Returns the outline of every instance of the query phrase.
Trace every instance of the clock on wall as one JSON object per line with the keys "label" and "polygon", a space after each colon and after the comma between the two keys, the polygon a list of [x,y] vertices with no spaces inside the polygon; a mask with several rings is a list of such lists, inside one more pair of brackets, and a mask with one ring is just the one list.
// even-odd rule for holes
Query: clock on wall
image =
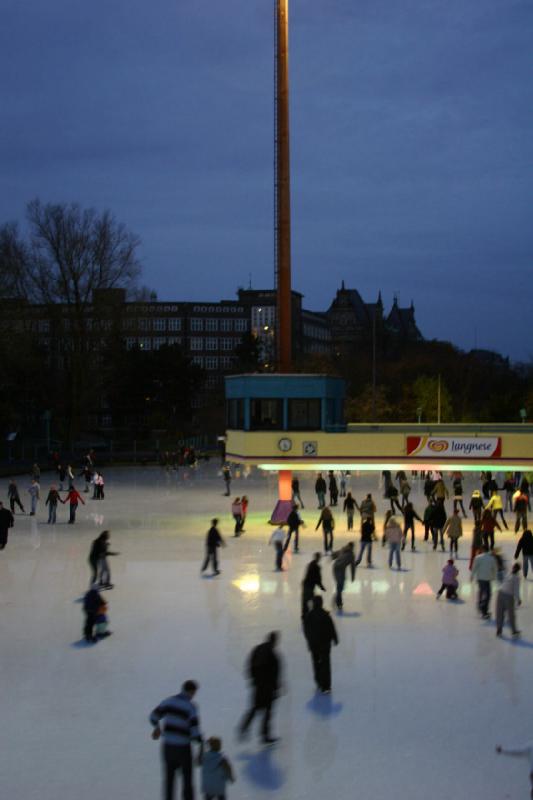
{"label": "clock on wall", "polygon": [[279,440],[278,445],[279,449],[283,452],[286,452],[290,450],[292,446],[292,441],[288,438],[284,437]]}

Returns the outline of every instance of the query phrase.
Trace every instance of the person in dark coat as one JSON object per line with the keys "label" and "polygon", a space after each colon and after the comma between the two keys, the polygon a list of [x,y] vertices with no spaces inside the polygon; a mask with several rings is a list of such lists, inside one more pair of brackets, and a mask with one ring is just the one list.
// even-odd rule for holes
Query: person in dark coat
{"label": "person in dark coat", "polygon": [[91,584],[97,583],[102,588],[114,588],[110,581],[111,576],[109,567],[107,561],[108,556],[118,555],[120,553],[109,551],[109,542],[110,534],[108,530],[105,530],[93,541],[89,555],[89,563],[92,569]]}
{"label": "person in dark coat", "polygon": [[299,479],[293,477],[291,484],[292,495],[292,499],[293,503],[298,502],[303,510],[304,508],[304,504],[301,497]]}
{"label": "person in dark coat", "polygon": [[333,506],[337,505],[338,499],[338,487],[336,479],[334,473],[331,471],[329,474],[329,485],[330,501],[330,505]]}
{"label": "person in dark coat", "polygon": [[302,619],[309,612],[309,605],[314,596],[315,586],[326,592],[326,590],[322,583],[321,569],[320,566],[321,555],[318,551],[314,556],[313,560],[308,565],[302,584]]}
{"label": "person in dark coat", "polygon": [[320,509],[324,508],[325,504],[325,496],[327,487],[324,479],[320,473],[317,477],[315,484],[315,492],[317,496],[318,502],[318,508]]}
{"label": "person in dark coat", "polygon": [[446,522],[447,516],[444,504],[443,502],[437,501],[434,506],[431,516],[431,530],[433,538],[433,549],[436,551],[440,534],[440,542],[442,551],[445,551],[444,538],[444,526]]}
{"label": "person in dark coat", "polygon": [[270,728],[272,705],[278,695],[280,687],[281,666],[280,661],[275,649],[279,636],[279,632],[271,632],[263,643],[255,647],[250,654],[248,665],[248,673],[252,687],[252,702],[251,707],[242,720],[239,728],[240,736],[244,738],[255,715],[259,711],[263,711],[263,720],[261,729],[262,739],[265,744],[274,743],[278,739],[271,737]]}
{"label": "person in dark coat", "polygon": [[335,603],[340,613],[343,607],[342,595],[344,588],[346,577],[346,570],[349,566],[351,570],[351,580],[354,581],[355,577],[356,565],[357,567],[354,551],[354,542],[350,542],[337,552],[332,553],[333,563],[333,573],[336,584],[336,588]]}
{"label": "person in dark coat", "polygon": [[514,556],[515,560],[517,560],[521,552],[523,556],[523,572],[524,578],[527,578],[528,572],[528,566],[531,566],[533,571],[533,535],[530,529],[524,531],[517,544]]}
{"label": "person in dark coat", "polygon": [[218,519],[214,518],[211,522],[211,526],[206,537],[206,555],[201,570],[203,573],[207,568],[211,559],[212,561],[214,574],[220,574],[220,570],[218,569],[217,550],[220,547],[226,545],[217,528],[218,523]]}
{"label": "person in dark coat", "polygon": [[12,513],[15,513],[15,505],[18,505],[23,514],[25,512],[24,508],[21,502],[16,482],[12,478],[8,486],[8,495],[10,503],[10,508]]}
{"label": "person in dark coat", "polygon": [[332,643],[338,646],[338,638],[335,626],[330,614],[323,607],[323,601],[321,596],[314,596],[313,601],[313,609],[304,617],[304,633],[311,653],[315,682],[319,690],[324,694],[331,692],[331,676],[330,653]]}
{"label": "person in dark coat", "polygon": [[14,517],[12,512],[8,509],[4,507],[2,502],[0,502],[0,550],[3,550],[6,546],[8,539],[9,528],[14,527]]}
{"label": "person in dark coat", "polygon": [[94,628],[98,614],[100,608],[105,605],[105,601],[98,591],[98,586],[95,582],[84,596],[83,605],[83,609],[86,616],[83,633],[85,640],[92,643],[97,642],[97,638],[94,634]]}
{"label": "person in dark coat", "polygon": [[373,520],[369,518],[365,518],[362,522],[361,527],[361,545],[359,554],[356,563],[356,567],[361,563],[365,549],[367,552],[367,566],[372,567],[372,546],[375,530],[375,526]]}
{"label": "person in dark coat", "polygon": [[415,510],[413,505],[409,500],[403,509],[404,521],[402,549],[404,551],[409,530],[411,533],[411,550],[416,551],[415,542],[415,520],[423,522]]}
{"label": "person in dark coat", "polygon": [[300,526],[305,526],[298,512],[298,505],[294,504],[287,518],[288,532],[283,548],[283,552],[286,552],[289,546],[293,532],[295,536],[294,541],[294,552],[299,553],[299,530]]}
{"label": "person in dark coat", "polygon": [[324,552],[332,551],[333,545],[333,534],[335,523],[332,513],[329,507],[324,507],[317,523],[315,530],[318,530],[319,526],[322,525],[324,542]]}

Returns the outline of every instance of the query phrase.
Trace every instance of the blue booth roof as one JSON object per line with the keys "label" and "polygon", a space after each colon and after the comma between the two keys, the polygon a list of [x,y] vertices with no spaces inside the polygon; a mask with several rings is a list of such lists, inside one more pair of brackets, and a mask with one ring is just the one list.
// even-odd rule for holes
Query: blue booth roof
{"label": "blue booth roof", "polygon": [[250,374],[234,375],[225,377],[225,390],[227,399],[264,398],[312,398],[345,399],[345,382],[342,378],[325,375],[309,374],[252,373]]}

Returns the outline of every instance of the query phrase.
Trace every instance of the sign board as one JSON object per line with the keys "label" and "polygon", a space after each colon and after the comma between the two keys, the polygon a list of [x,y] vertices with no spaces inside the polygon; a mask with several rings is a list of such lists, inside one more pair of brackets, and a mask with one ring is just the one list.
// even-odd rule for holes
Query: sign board
{"label": "sign board", "polygon": [[501,457],[501,437],[435,436],[426,435],[422,436],[406,436],[406,453],[408,457],[440,458],[451,459],[455,458],[468,459],[492,459]]}
{"label": "sign board", "polygon": [[318,452],[318,445],[317,441],[303,441],[303,455],[307,457],[313,457],[317,456]]}

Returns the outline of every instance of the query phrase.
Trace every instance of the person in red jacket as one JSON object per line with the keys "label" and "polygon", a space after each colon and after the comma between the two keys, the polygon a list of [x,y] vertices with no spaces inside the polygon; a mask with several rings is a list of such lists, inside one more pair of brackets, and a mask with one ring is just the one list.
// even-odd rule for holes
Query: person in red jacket
{"label": "person in red jacket", "polygon": [[70,507],[70,511],[69,524],[74,524],[76,519],[76,511],[80,500],[83,505],[85,502],[79,493],[72,484],[72,486],[69,489],[65,499],[61,501],[64,504],[69,503]]}
{"label": "person in red jacket", "polygon": [[496,527],[501,532],[501,527],[496,521],[489,509],[485,509],[481,519],[481,529],[484,543],[491,551],[494,547],[494,531]]}

